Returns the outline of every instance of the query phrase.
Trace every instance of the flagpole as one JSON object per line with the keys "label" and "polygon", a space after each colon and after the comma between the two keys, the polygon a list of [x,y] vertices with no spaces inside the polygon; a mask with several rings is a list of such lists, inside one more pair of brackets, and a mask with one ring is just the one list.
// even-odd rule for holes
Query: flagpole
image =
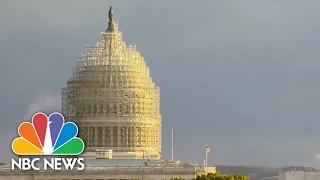
{"label": "flagpole", "polygon": [[208,154],[206,150],[206,155],[205,159],[206,157],[205,163],[205,167],[207,167],[207,163],[208,159],[207,161],[208,157]]}
{"label": "flagpole", "polygon": [[208,156],[208,152],[207,151],[208,145],[206,145],[205,154],[206,152],[205,157],[205,167],[207,167]]}
{"label": "flagpole", "polygon": [[174,147],[173,146],[174,146],[173,142],[174,144],[173,133],[173,129],[172,127],[172,147],[171,152],[172,150],[171,155],[171,159],[173,162],[173,152],[174,154],[173,150],[174,152]]}

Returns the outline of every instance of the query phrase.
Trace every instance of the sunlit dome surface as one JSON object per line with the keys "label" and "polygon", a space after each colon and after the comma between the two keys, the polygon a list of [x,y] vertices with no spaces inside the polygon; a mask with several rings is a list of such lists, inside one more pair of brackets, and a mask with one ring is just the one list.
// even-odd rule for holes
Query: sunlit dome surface
{"label": "sunlit dome surface", "polygon": [[84,140],[86,147],[86,151],[102,148],[112,149],[115,152],[135,152],[142,157],[146,153],[159,160],[161,149],[161,118],[159,106],[159,89],[152,80],[149,70],[143,58],[134,46],[127,46],[122,39],[122,35],[113,19],[112,8],[109,14],[109,22],[107,30],[101,34],[101,40],[94,46],[90,46],[86,47],[84,52],[77,62],[73,72],[73,76],[68,80],[67,85],[63,90],[63,106],[62,110],[67,120],[75,122],[79,128],[79,136]]}

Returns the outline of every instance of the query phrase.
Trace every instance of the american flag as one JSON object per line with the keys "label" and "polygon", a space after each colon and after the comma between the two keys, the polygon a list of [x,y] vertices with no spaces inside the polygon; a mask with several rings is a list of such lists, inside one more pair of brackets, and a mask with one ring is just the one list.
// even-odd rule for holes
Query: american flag
{"label": "american flag", "polygon": [[211,151],[209,147],[208,146],[207,144],[206,147],[206,154],[207,154]]}

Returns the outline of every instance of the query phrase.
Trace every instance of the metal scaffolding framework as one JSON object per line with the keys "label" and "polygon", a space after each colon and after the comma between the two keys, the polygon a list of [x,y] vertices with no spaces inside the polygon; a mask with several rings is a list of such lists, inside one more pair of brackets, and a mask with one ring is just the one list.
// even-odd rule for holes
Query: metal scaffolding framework
{"label": "metal scaffolding framework", "polygon": [[102,148],[111,149],[115,152],[135,152],[139,154],[147,152],[159,157],[160,159],[161,147],[161,133],[160,96],[160,89],[155,84],[150,76],[149,70],[143,58],[137,50],[135,46],[127,46],[122,40],[122,34],[118,29],[118,25],[113,21],[111,12],[111,18],[109,13],[109,25],[107,31],[103,32],[101,40],[96,46],[86,47],[84,52],[77,62],[73,72],[73,76],[68,80],[67,86],[62,89],[62,111],[67,120],[74,122],[79,126],[79,137],[83,139],[86,146],[86,150],[92,150]]}

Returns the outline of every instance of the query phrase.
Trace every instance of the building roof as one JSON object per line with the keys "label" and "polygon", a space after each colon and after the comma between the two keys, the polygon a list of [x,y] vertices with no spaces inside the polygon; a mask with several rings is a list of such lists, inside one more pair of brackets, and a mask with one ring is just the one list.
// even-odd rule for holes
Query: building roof
{"label": "building roof", "polygon": [[1,164],[0,166],[0,170],[2,168],[10,168],[10,164]]}
{"label": "building roof", "polygon": [[148,160],[146,159],[86,159],[85,162],[86,166],[99,166],[116,167],[131,166],[135,166],[139,167],[144,166],[166,166],[165,164],[159,161]]}
{"label": "building roof", "polygon": [[[85,166],[88,167],[138,167],[149,166],[147,167],[154,166],[170,166],[160,161],[149,160],[145,159],[85,159]],[[4,165],[0,165],[0,168],[9,168],[11,167],[10,164],[2,164]]]}

